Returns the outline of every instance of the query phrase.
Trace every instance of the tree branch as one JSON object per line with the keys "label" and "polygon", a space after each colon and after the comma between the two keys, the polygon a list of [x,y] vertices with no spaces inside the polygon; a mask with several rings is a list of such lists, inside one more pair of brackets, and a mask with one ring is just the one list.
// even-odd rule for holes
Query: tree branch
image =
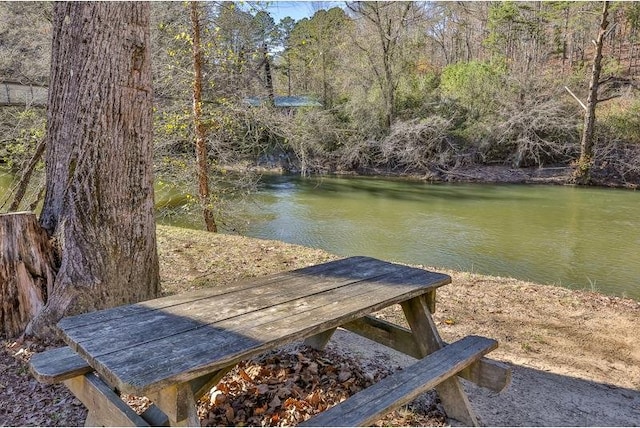
{"label": "tree branch", "polygon": [[627,84],[631,85],[632,83],[632,79],[627,78],[618,76],[610,76],[604,79],[603,79],[598,82],[598,85],[602,85],[610,82],[622,84]]}
{"label": "tree branch", "polygon": [[566,85],[565,87],[566,91],[576,100],[585,111],[587,111],[587,107]]}
{"label": "tree branch", "polygon": [[608,101],[612,99],[618,98],[622,96],[621,94],[616,94],[605,98],[599,99],[596,100],[596,104],[597,103]]}

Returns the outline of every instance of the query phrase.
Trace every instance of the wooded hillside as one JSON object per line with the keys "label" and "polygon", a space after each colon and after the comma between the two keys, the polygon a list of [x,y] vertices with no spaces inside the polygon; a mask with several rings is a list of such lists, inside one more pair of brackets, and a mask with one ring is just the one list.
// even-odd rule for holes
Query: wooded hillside
{"label": "wooded hillside", "polygon": [[[603,31],[603,2],[347,2],[296,22],[289,17],[275,23],[265,3],[197,2],[199,29],[201,92],[199,124],[207,150],[213,195],[206,200],[217,211],[225,196],[215,192],[245,192],[250,180],[222,186],[229,179],[223,167],[261,163],[304,173],[343,171],[384,171],[417,173],[435,179],[470,165],[506,165],[512,167],[572,166],[578,160],[587,97],[598,36],[602,32],[602,55],[590,182],[635,186],[640,182],[640,2],[610,2]],[[197,193],[193,96],[194,75],[192,5],[178,2],[152,3],[152,30],[155,106],[155,166],[157,178],[191,187]],[[2,2],[0,8],[0,79],[48,86],[51,24],[51,3]],[[44,117],[42,109],[27,107],[0,107],[0,161],[18,172],[42,138]],[[306,96],[321,103],[320,107],[277,107],[277,96]]]}

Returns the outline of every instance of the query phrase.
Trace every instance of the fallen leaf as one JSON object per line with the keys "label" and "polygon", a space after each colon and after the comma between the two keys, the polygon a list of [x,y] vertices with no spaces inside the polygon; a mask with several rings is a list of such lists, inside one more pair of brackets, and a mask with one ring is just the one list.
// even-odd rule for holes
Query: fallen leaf
{"label": "fallen leaf", "polygon": [[234,410],[232,406],[227,406],[225,410],[225,416],[227,420],[230,424],[233,422],[235,415],[235,414]]}
{"label": "fallen leaf", "polygon": [[258,384],[256,388],[257,393],[262,395],[267,393],[270,389],[270,386],[267,384]]}
{"label": "fallen leaf", "polygon": [[321,400],[320,393],[320,392],[316,390],[309,396],[308,396],[307,400],[312,406],[317,407]]}
{"label": "fallen leaf", "polygon": [[352,374],[350,371],[344,370],[345,371],[341,371],[338,375],[338,379],[340,382],[344,382],[351,378]]}
{"label": "fallen leaf", "polygon": [[282,404],[280,399],[279,399],[277,395],[271,400],[271,401],[269,404],[269,408],[272,409],[274,409],[278,407]]}
{"label": "fallen leaf", "polygon": [[260,407],[256,407],[253,412],[254,415],[263,415],[267,410],[267,406],[265,403],[264,405]]}
{"label": "fallen leaf", "polygon": [[253,383],[253,379],[247,374],[245,370],[241,369],[240,368],[239,373],[240,377],[247,382]]}

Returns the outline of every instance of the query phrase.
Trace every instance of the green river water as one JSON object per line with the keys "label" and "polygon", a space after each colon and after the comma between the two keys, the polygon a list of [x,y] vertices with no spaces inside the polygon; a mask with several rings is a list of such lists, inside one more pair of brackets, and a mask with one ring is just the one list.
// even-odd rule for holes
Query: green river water
{"label": "green river water", "polygon": [[[545,284],[554,284],[572,288],[593,290],[608,294],[640,299],[640,191],[560,186],[454,184],[432,184],[394,179],[329,177],[309,178],[276,176],[264,178],[261,190],[244,209],[249,222],[243,235],[279,240],[323,249],[342,256],[366,255],[393,261],[519,278]],[[190,217],[158,221],[196,228],[199,220]],[[0,172],[0,201],[9,179]]]}
{"label": "green river water", "polygon": [[255,208],[262,211],[262,220],[253,222],[245,234],[256,237],[274,239],[321,248],[340,255],[367,255],[389,260],[524,279],[546,284],[556,284],[571,288],[596,290],[603,293],[640,299],[640,192],[610,189],[549,186],[459,184],[429,184],[399,180],[364,178],[323,178],[271,177],[265,181],[263,191]]}

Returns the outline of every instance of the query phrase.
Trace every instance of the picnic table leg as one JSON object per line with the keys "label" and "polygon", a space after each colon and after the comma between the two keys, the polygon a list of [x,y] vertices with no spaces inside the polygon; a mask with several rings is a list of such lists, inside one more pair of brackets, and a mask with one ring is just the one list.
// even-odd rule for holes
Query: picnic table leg
{"label": "picnic table leg", "polygon": [[304,340],[304,345],[305,345],[317,350],[323,350],[326,346],[329,341],[337,328],[333,328],[320,333],[309,337]]}
{"label": "picnic table leg", "polygon": [[[424,357],[439,349],[443,346],[443,342],[438,332],[429,310],[428,302],[424,297],[420,296],[402,303],[402,308],[406,318],[410,326],[420,354]],[[457,376],[453,376],[445,381],[435,388],[438,393],[447,413],[449,417],[457,420],[469,426],[478,426],[479,422],[471,406],[467,396]]]}
{"label": "picnic table leg", "polygon": [[196,402],[191,384],[189,382],[171,386],[149,396],[149,397],[168,417],[170,426],[200,426],[200,422],[197,413],[197,407]]}
{"label": "picnic table leg", "polygon": [[432,314],[436,312],[436,290],[429,290],[424,296],[425,301],[430,313]]}
{"label": "picnic table leg", "polygon": [[228,366],[230,367],[223,368],[212,374],[202,376],[194,380],[190,381],[191,387],[195,397],[196,401],[209,392],[212,388],[218,384],[221,380],[234,366]]}
{"label": "picnic table leg", "polygon": [[[202,376],[180,386],[172,387],[155,394],[151,394],[149,398],[155,402],[155,406],[149,409],[151,414],[147,415],[143,415],[152,425],[173,426],[185,425],[190,426],[199,426],[199,419],[197,415],[197,400],[209,392],[211,388],[219,383],[220,381],[234,366],[230,366],[219,370],[215,373]],[[181,397],[186,397],[184,403],[180,402]],[[186,390],[187,385],[191,393]],[[159,408],[162,412],[157,412]]]}
{"label": "picnic table leg", "polygon": [[91,372],[86,374],[67,379],[63,382],[77,398],[88,408],[89,412],[85,421],[85,426],[144,426],[149,424],[132,409],[102,380],[95,373]]}
{"label": "picnic table leg", "polygon": [[97,427],[102,426],[101,422],[94,411],[93,410],[89,410],[84,424],[85,427]]}

